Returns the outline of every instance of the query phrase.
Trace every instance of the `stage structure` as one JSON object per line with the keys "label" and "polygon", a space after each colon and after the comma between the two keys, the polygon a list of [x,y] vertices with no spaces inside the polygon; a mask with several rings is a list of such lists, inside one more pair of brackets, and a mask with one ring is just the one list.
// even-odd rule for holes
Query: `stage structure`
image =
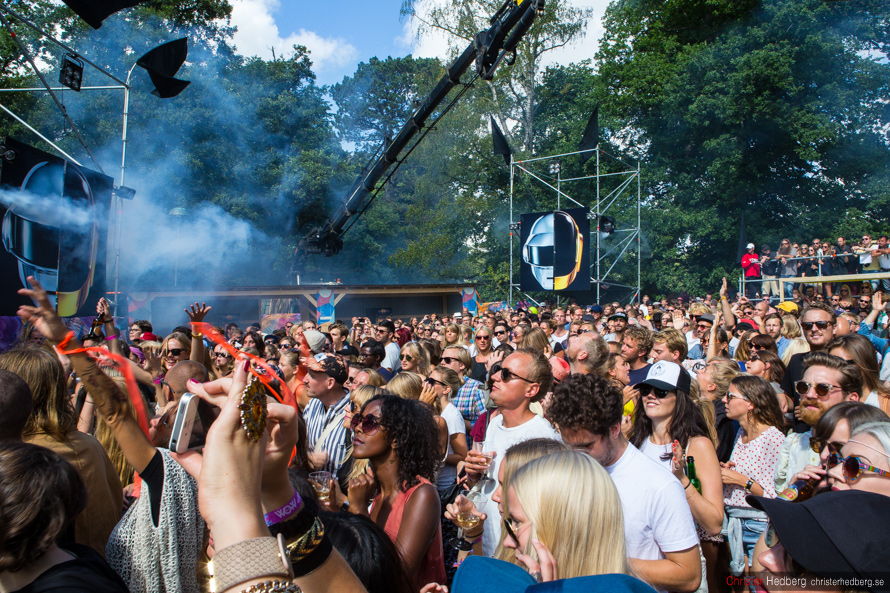
{"label": "stage structure", "polygon": [[[554,261],[551,283],[539,282],[544,290],[553,290],[557,297],[570,293],[580,278],[568,283],[560,281],[558,240],[551,241],[552,248],[548,254],[536,244],[538,221],[532,229],[522,229],[521,218],[529,219],[527,214],[517,216],[515,202],[526,193],[532,198],[534,211],[550,206],[554,220],[571,218],[566,212],[584,209],[591,224],[588,237],[583,237],[590,258],[584,257],[584,273],[589,275],[590,290],[595,290],[596,302],[607,296],[620,302],[632,302],[640,296],[641,248],[641,187],[639,162],[633,164],[598,148],[521,160],[510,157],[510,285],[509,302],[511,306],[518,297],[514,297],[514,290],[533,302],[537,301],[527,294],[529,273],[523,269],[529,266],[539,277],[543,259]],[[596,173],[588,175],[563,177],[563,167],[571,163],[576,167],[586,153],[596,152]],[[515,282],[516,242],[517,237],[519,241],[521,275],[526,281]],[[542,190],[544,199],[535,197],[534,189]],[[536,220],[548,221],[543,217]]]}
{"label": "stage structure", "polygon": [[[65,108],[64,102],[60,98],[66,92],[97,91],[123,91],[120,180],[112,189],[112,209],[114,213],[112,245],[114,250],[114,295],[120,295],[119,278],[123,200],[133,200],[136,191],[124,185],[125,181],[131,84],[131,76],[138,65],[147,71],[155,87],[153,94],[163,99],[177,96],[189,83],[173,77],[186,59],[186,39],[180,39],[166,43],[144,54],[128,71],[126,79],[122,80],[84,56],[52,34],[40,28],[23,16],[0,3],[0,25],[7,30],[43,86],[24,88],[0,88],[0,92],[48,93],[98,172],[105,173]],[[62,86],[52,86],[11,26],[10,19],[19,23],[36,35],[44,38],[64,51],[59,81]],[[94,28],[98,28],[107,16],[136,3],[123,2],[106,3],[101,6],[77,4],[71,8]],[[49,145],[66,159],[79,166],[83,165],[31,125],[0,102],[0,109]],[[83,69],[86,64],[112,81],[108,85],[83,86]],[[119,311],[116,297],[113,302],[113,316],[125,315],[127,311]],[[0,145],[0,156],[8,152]]]}

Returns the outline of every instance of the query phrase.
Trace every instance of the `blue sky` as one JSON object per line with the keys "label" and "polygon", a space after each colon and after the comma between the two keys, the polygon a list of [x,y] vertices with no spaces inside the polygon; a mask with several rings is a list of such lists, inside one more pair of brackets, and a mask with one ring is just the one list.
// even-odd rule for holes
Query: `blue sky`
{"label": "blue sky", "polygon": [[[332,3],[304,0],[230,0],[233,6],[232,24],[239,28],[234,41],[240,54],[257,55],[265,59],[271,58],[271,47],[275,46],[276,56],[288,51],[295,43],[307,46],[310,50],[319,85],[339,82],[354,72],[357,64],[376,56],[384,60],[387,56],[400,57],[410,53],[417,57],[447,57],[447,39],[427,37],[417,44],[413,35],[413,22],[400,17],[401,0],[340,0]],[[549,63],[569,63],[592,57],[602,31],[600,20],[609,0],[568,0],[574,5],[594,8],[594,17],[589,24],[587,37],[582,43],[553,53]],[[418,4],[420,11],[424,4]]]}

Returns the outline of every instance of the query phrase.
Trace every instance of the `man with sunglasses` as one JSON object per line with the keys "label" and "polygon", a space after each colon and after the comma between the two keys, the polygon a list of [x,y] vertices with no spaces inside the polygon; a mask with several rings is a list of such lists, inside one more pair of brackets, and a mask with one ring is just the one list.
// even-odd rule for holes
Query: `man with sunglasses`
{"label": "man with sunglasses", "polygon": [[303,382],[306,387],[310,400],[303,412],[306,424],[309,458],[315,470],[331,472],[334,476],[351,453],[352,441],[352,432],[343,426],[347,408],[350,403],[349,392],[343,387],[348,379],[347,368],[340,358],[335,355],[327,355],[320,360],[310,359],[307,372]]}
{"label": "man with sunglasses", "polygon": [[[558,428],[564,442],[575,449],[589,454],[607,470],[618,491],[624,513],[624,525],[629,563],[635,574],[659,590],[694,591],[699,586],[702,572],[698,537],[683,487],[672,473],[628,442],[621,430],[623,399],[621,391],[605,379],[595,375],[573,375],[555,388],[548,411],[548,417]],[[673,390],[690,390],[691,377],[679,364],[659,362],[652,366],[640,390],[655,391],[656,397],[665,396]]]}
{"label": "man with sunglasses", "polygon": [[440,364],[455,371],[459,375],[461,386],[456,395],[451,398],[451,402],[458,410],[464,419],[466,426],[468,436],[474,423],[485,410],[485,396],[482,383],[466,375],[467,371],[472,369],[472,358],[466,349],[458,347],[444,349]]}
{"label": "man with sunglasses", "polygon": [[394,323],[390,320],[386,319],[377,324],[375,331],[375,338],[383,344],[385,351],[385,357],[381,363],[381,366],[394,374],[400,367],[400,363],[399,359],[400,349],[398,345],[393,340],[395,329]]}
{"label": "man with sunglasses", "polygon": [[551,388],[553,381],[551,365],[541,352],[533,349],[519,349],[505,358],[500,369],[492,375],[493,385],[490,398],[497,406],[499,414],[490,421],[485,434],[485,451],[495,453],[489,467],[484,464],[489,461],[480,455],[481,451],[473,450],[468,453],[465,468],[471,477],[481,478],[484,473],[490,478],[480,484],[483,493],[488,497],[483,510],[488,515],[483,534],[483,550],[486,556],[492,556],[500,538],[501,518],[497,503],[490,499],[497,486],[498,469],[508,449],[515,444],[537,438],[560,440],[559,435],[547,420],[529,410],[531,403],[540,401]]}
{"label": "man with sunglasses", "polygon": [[[794,354],[790,359],[781,383],[784,392],[792,397],[796,406],[801,402],[794,389],[795,383],[803,378],[804,362],[813,352],[823,351],[829,342],[834,338],[837,325],[837,315],[831,307],[823,303],[812,303],[804,311],[800,318],[800,325],[805,338],[810,347],[810,352]],[[809,427],[798,420],[792,425],[795,432],[809,431]]]}
{"label": "man with sunglasses", "polygon": [[[765,534],[766,551],[757,556],[765,571],[756,576],[760,579],[759,591],[887,591],[888,575],[886,551],[890,546],[890,531],[886,528],[890,520],[890,500],[885,496],[870,492],[828,492],[799,503],[791,503],[777,499],[750,496],[746,499],[754,507],[762,510],[769,516],[770,524]],[[829,584],[825,579],[843,579],[846,583]]]}
{"label": "man with sunglasses", "polygon": [[838,357],[832,356],[824,352],[813,352],[803,363],[804,372],[802,380],[796,381],[792,391],[785,391],[789,394],[793,393],[799,410],[800,422],[806,428],[805,432],[796,431],[789,434],[784,442],[780,451],[775,480],[776,492],[780,492],[786,488],[793,476],[809,465],[821,465],[819,455],[810,446],[811,429],[830,408],[845,401],[859,401],[863,377],[858,367]]}

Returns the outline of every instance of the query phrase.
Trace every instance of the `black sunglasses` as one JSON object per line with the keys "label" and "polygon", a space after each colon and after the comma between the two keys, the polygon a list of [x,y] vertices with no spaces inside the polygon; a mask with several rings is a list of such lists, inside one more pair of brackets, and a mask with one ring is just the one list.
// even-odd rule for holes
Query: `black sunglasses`
{"label": "black sunglasses", "polygon": [[164,354],[165,358],[167,356],[172,356],[177,357],[181,355],[184,351],[184,349],[180,348],[175,348],[173,349],[167,350]]}
{"label": "black sunglasses", "polygon": [[447,357],[443,356],[440,361],[446,364],[450,364],[453,362],[459,362],[459,359],[452,357]]}
{"label": "black sunglasses", "polygon": [[370,414],[364,416],[360,414],[357,414],[352,417],[350,424],[351,429],[355,430],[360,427],[363,434],[369,435],[375,433],[380,429],[384,428],[377,417]]}
{"label": "black sunglasses", "polygon": [[668,396],[673,391],[669,390],[665,390],[656,388],[650,385],[642,384],[637,386],[640,394],[640,398],[648,396],[651,392],[657,399],[662,399]]}
{"label": "black sunglasses", "polygon": [[425,381],[429,386],[439,385],[443,387],[448,387],[450,386],[446,383],[435,379],[431,377],[426,377]]}
{"label": "black sunglasses", "polygon": [[504,517],[503,521],[504,527],[505,527],[510,538],[515,542],[516,546],[519,546],[519,540],[510,524],[512,519],[508,517]]}
{"label": "black sunglasses", "polygon": [[495,335],[503,335],[507,333],[505,330],[502,330],[498,331],[494,331]]}
{"label": "black sunglasses", "polygon": [[220,351],[222,352],[215,352],[214,355],[216,357],[228,358],[232,358],[232,355],[225,351]]}
{"label": "black sunglasses", "polygon": [[803,330],[808,331],[812,330],[814,326],[821,330],[825,329],[834,324],[829,321],[818,321],[814,322],[799,322]]}
{"label": "black sunglasses", "polygon": [[527,382],[531,384],[536,382],[524,377],[523,377],[510,370],[509,368],[501,366],[500,370],[501,376],[503,382],[508,382],[515,378],[517,378]]}

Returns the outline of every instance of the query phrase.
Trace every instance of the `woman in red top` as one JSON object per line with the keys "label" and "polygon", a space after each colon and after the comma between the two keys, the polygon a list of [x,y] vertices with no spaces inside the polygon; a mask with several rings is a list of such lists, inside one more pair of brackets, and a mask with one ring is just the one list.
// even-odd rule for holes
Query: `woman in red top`
{"label": "woman in red top", "polygon": [[428,583],[436,582],[442,584],[446,583],[440,519],[441,513],[439,495],[433,483],[444,456],[431,410],[419,401],[404,399],[390,395],[379,395],[367,402],[351,422],[354,431],[353,454],[356,459],[369,459],[372,471],[349,481],[349,511],[368,516],[389,535],[401,552],[408,572],[418,589]]}

